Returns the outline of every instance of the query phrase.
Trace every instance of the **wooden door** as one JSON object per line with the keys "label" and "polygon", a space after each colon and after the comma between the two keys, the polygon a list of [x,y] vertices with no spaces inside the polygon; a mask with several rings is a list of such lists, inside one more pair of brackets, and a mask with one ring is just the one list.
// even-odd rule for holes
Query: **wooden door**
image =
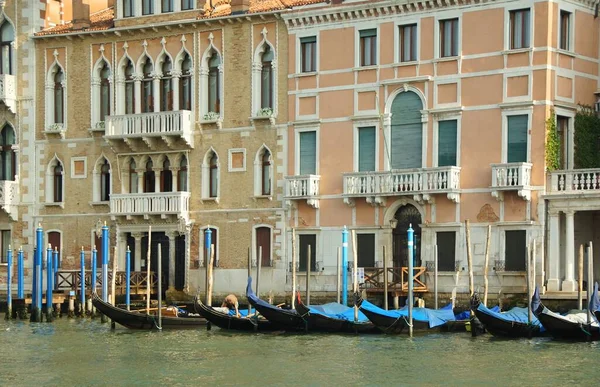
{"label": "wooden door", "polygon": [[[268,227],[260,227],[256,229],[256,253],[257,259],[261,259],[261,265],[264,267],[271,265],[271,229]],[[259,257],[259,251],[262,251],[262,256]]]}

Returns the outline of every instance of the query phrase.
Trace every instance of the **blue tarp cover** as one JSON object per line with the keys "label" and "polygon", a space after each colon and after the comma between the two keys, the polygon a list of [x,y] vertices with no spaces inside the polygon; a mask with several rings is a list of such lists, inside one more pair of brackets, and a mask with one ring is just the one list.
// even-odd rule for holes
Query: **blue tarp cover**
{"label": "blue tarp cover", "polygon": [[[451,304],[437,310],[425,308],[413,308],[413,319],[422,322],[428,322],[430,329],[444,324],[448,321],[455,321],[455,317],[452,308]],[[408,317],[408,309],[406,306],[397,310],[387,310],[380,308],[365,300],[362,300],[361,308],[377,314],[393,318]]]}
{"label": "blue tarp cover", "polygon": [[[307,306],[311,314],[317,314],[332,318],[345,320],[350,321],[354,321],[354,307],[349,307],[342,304],[334,303],[328,303],[323,305],[311,306]],[[365,323],[369,322],[368,318],[359,310],[358,315],[358,322]]]}
{"label": "blue tarp cover", "polygon": [[[520,307],[515,307],[507,311],[503,312],[497,312],[487,308],[481,302],[477,309],[482,312],[492,316],[498,319],[508,322],[518,322],[528,324],[528,308]],[[540,327],[540,332],[545,330],[535,315],[532,315],[531,325],[535,325]]]}
{"label": "blue tarp cover", "polygon": [[[467,310],[455,315],[455,319],[458,320],[469,320],[471,316],[470,315],[470,310]],[[495,306],[490,309],[491,310],[495,312],[499,312],[500,311],[500,307],[499,306]]]}

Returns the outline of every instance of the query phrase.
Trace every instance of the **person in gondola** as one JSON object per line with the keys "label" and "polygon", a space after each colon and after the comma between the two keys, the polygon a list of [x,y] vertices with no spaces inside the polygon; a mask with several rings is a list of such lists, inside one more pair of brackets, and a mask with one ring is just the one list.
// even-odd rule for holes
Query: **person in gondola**
{"label": "person in gondola", "polygon": [[234,310],[235,312],[236,317],[241,317],[239,311],[239,306],[237,297],[233,294],[229,294],[224,300],[221,306],[222,307],[226,307],[230,310]]}

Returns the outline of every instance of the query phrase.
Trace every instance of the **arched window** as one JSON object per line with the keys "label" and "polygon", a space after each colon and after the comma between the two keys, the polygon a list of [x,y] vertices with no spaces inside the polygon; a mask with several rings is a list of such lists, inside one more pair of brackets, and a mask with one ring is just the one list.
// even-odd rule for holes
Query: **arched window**
{"label": "arched window", "polygon": [[12,44],[14,40],[14,30],[12,26],[8,21],[4,21],[0,27],[0,74],[12,74],[12,70],[13,68],[12,64],[13,60],[13,48]]}
{"label": "arched window", "polygon": [[169,159],[167,158],[166,158],[163,163],[163,167],[161,173],[161,192],[172,192],[173,188],[172,177],[172,173]]}
{"label": "arched window", "polygon": [[142,99],[141,103],[142,107],[142,113],[153,112],[154,107],[153,92],[153,80],[152,76],[153,68],[150,58],[146,57],[143,67],[142,93]]}
{"label": "arched window", "polygon": [[221,63],[220,58],[217,52],[213,51],[211,56],[208,61],[209,68],[208,83],[208,112],[220,113],[220,74],[219,67]]}
{"label": "arched window", "polygon": [[125,114],[135,114],[135,97],[134,72],[134,67],[132,62],[129,59],[126,65],[124,73],[125,75]]}
{"label": "arched window", "polygon": [[181,159],[180,164],[180,168],[178,172],[178,191],[182,192],[186,192],[188,189],[187,190],[188,168],[188,164],[187,159],[184,155]]}
{"label": "arched window", "polygon": [[262,156],[261,161],[261,194],[266,196],[267,195],[271,195],[271,155],[269,151],[265,149]]}
{"label": "arched window", "polygon": [[129,163],[129,192],[132,193],[138,193],[138,174],[136,169],[137,167],[134,159],[131,159]]}
{"label": "arched window", "polygon": [[15,180],[16,170],[16,154],[13,148],[15,141],[15,137],[14,130],[9,125],[5,125],[0,134],[0,162],[2,163],[0,171],[0,180],[11,181]]}
{"label": "arched window", "polygon": [[192,88],[192,64],[191,60],[190,55],[186,53],[184,58],[182,62],[181,69],[182,72],[179,80],[180,84],[179,89],[180,94],[179,98],[179,109],[184,110],[191,110]]}
{"label": "arched window", "polygon": [[172,81],[172,77],[171,73],[172,69],[172,63],[170,57],[166,56],[162,65],[162,74],[160,82],[161,88],[161,111],[173,111]]}
{"label": "arched window", "polygon": [[100,121],[105,121],[106,116],[110,115],[110,70],[107,63],[103,61],[103,65],[100,71]]}
{"label": "arched window", "polygon": [[54,75],[54,123],[60,124],[64,124],[64,89],[63,84],[64,78],[64,74],[61,68],[58,66],[55,74]]}
{"label": "arched window", "polygon": [[61,162],[57,161],[53,169],[53,202],[58,203],[63,202],[63,168]]}
{"label": "arched window", "polygon": [[268,44],[265,44],[265,50],[262,56],[261,83],[261,108],[273,108],[273,72],[272,70],[273,52]]}
{"label": "arched window", "polygon": [[219,185],[218,176],[219,172],[218,167],[218,159],[217,154],[213,152],[210,158],[209,165],[210,170],[209,175],[209,196],[212,198],[216,198],[218,195],[218,183]]}
{"label": "arched window", "polygon": [[110,166],[106,157],[101,165],[100,172],[100,201],[110,201],[110,186],[111,182],[110,171]]}
{"label": "arched window", "polygon": [[404,91],[395,96],[391,106],[391,111],[392,115],[391,122],[391,169],[402,169],[419,168],[423,167],[422,162],[423,158],[422,151],[423,136],[424,126],[422,120],[421,110],[423,109],[423,104],[419,95],[412,91]]}
{"label": "arched window", "polygon": [[146,169],[144,173],[144,192],[148,193],[155,192],[155,173],[153,169],[153,164],[152,160],[148,160],[146,164]]}

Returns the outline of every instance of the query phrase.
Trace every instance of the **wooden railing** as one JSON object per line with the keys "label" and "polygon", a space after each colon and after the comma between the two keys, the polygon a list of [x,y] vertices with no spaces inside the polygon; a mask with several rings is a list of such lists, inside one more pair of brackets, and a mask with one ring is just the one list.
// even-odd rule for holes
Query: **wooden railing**
{"label": "wooden railing", "polygon": [[[408,267],[393,267],[391,268],[387,268],[388,282],[388,292],[395,292],[406,293],[408,290],[408,280],[409,276],[408,271]],[[364,268],[365,276],[364,275],[365,282],[361,285],[361,289],[365,289],[368,292],[384,292],[384,268]],[[424,282],[424,275],[426,271],[426,267],[413,267],[413,274],[414,292],[427,292],[428,290]]]}
{"label": "wooden railing", "polygon": [[[69,290],[80,291],[81,281],[81,277],[80,270],[59,270],[56,275],[55,280],[55,290]],[[131,272],[130,277],[130,294],[145,294],[148,282],[148,276],[146,271]],[[125,294],[126,280],[126,271],[117,271],[115,281],[115,291],[117,295]],[[101,293],[102,283],[102,272],[100,268],[96,271],[96,291]],[[92,270],[85,270],[85,280],[86,290],[90,292],[92,288],[91,284]],[[156,293],[157,283],[157,276],[155,272],[150,272],[151,281],[150,285],[152,294]],[[108,271],[109,290],[112,279],[112,271]]]}

